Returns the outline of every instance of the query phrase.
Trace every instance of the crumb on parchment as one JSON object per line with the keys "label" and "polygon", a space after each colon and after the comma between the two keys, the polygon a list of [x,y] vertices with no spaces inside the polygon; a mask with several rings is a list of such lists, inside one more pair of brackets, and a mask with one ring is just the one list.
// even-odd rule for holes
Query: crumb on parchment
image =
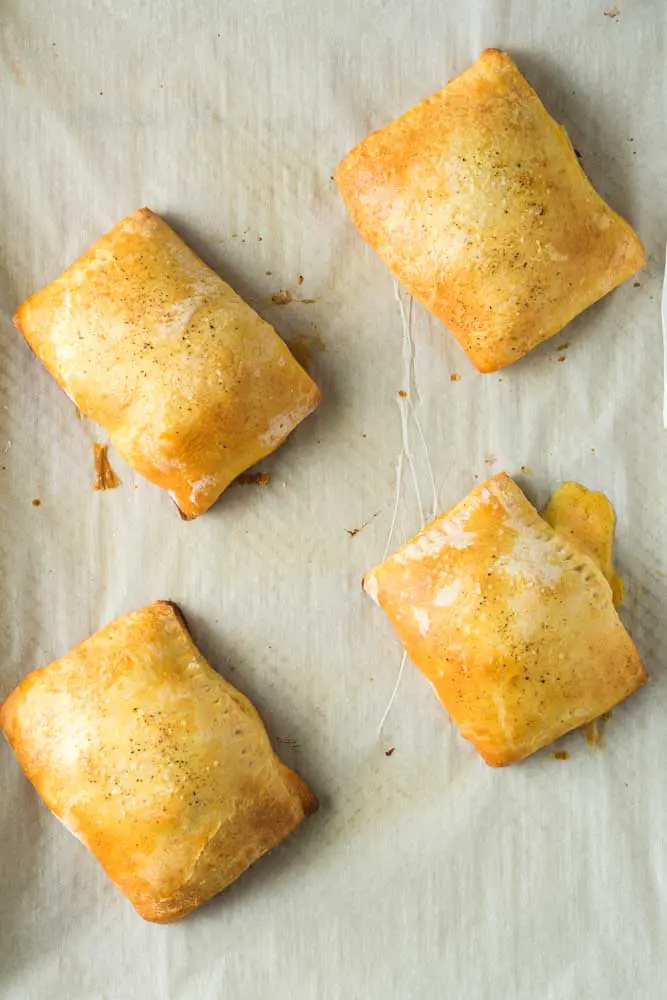
{"label": "crumb on parchment", "polygon": [[240,485],[245,485],[254,484],[263,487],[268,486],[271,480],[270,474],[263,472],[256,473],[245,473],[237,477],[236,483]]}

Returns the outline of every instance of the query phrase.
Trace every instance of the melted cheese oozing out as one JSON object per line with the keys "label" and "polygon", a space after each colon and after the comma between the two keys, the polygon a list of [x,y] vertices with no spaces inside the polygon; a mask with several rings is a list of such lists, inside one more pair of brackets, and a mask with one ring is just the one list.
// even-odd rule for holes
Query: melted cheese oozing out
{"label": "melted cheese oozing out", "polygon": [[613,547],[616,518],[612,505],[604,493],[592,491],[575,482],[566,482],[555,491],[543,513],[543,517],[552,528],[567,539],[596,563],[610,584],[614,603],[618,607],[623,601],[623,584],[613,565]]}

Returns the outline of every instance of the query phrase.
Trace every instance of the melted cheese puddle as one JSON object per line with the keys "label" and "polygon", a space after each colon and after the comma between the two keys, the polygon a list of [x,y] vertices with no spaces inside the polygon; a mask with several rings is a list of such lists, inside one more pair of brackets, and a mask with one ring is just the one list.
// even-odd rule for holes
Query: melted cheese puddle
{"label": "melted cheese puddle", "polygon": [[614,603],[617,607],[622,603],[624,594],[622,581],[613,564],[613,544],[616,519],[614,509],[607,497],[602,492],[594,492],[575,482],[566,482],[555,491],[542,515],[552,528],[566,538],[580,550],[594,560],[610,584]]}

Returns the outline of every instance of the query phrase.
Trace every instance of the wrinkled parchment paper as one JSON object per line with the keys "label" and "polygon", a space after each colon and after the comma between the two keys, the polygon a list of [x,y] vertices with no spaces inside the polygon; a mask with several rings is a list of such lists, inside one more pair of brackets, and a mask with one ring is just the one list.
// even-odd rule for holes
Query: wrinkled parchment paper
{"label": "wrinkled parchment paper", "polygon": [[[144,925],[82,846],[44,809],[6,746],[0,746],[0,995],[3,1000],[256,1000],[574,1000],[654,1000],[665,993],[667,925],[667,625],[667,440],[662,425],[660,293],[667,222],[666,180],[667,8],[660,0],[620,0],[618,8],[587,0],[479,0],[233,0],[186,3],[137,0],[3,0],[0,50],[2,169],[0,176],[0,694],[112,618],[160,597],[180,603],[206,656],[258,704],[282,757],[304,775],[322,800],[320,812],[223,895],[178,926]],[[361,573],[382,558],[394,506],[396,466],[403,445],[397,393],[405,388],[401,318],[390,274],[353,231],[331,179],[336,163],[352,144],[463,69],[488,45],[507,47],[570,136],[599,192],[636,225],[647,247],[648,268],[518,365],[498,375],[476,375],[450,336],[418,306],[413,311],[414,389],[408,430],[423,507],[430,509],[429,453],[440,508],[451,505],[483,478],[504,467],[539,504],[562,479],[573,478],[610,494],[618,514],[618,560],[628,589],[624,615],[650,671],[651,685],[614,712],[596,752],[578,732],[561,741],[567,761],[542,752],[523,765],[494,772],[462,741],[417,670],[408,665],[380,737],[377,729],[401,665],[401,651],[388,623],[360,590]],[[233,487],[204,518],[185,525],[164,493],[138,478],[110,451],[121,488],[94,493],[92,442],[106,439],[74,409],[13,330],[10,314],[26,295],[52,278],[123,215],[145,203],[164,216],[288,340],[298,340],[325,395],[322,406],[261,469],[271,483]],[[420,527],[412,476],[406,461],[396,517],[395,545]]]}

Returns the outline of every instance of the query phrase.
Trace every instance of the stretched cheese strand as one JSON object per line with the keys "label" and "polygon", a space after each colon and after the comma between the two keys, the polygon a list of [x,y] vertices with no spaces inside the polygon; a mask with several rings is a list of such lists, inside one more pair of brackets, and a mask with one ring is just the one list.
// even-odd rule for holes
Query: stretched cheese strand
{"label": "stretched cheese strand", "polygon": [[[412,417],[421,442],[424,458],[432,492],[432,503],[431,520],[437,516],[438,508],[437,492],[433,470],[423,429],[412,399],[418,397],[414,375],[414,352],[415,348],[412,330],[413,312],[413,297],[408,295],[407,311],[401,296],[399,282],[394,280],[394,295],[398,305],[401,318],[402,329],[403,395],[399,393],[398,402],[401,426],[402,444],[396,467],[396,490],[391,524],[383,556],[383,562],[389,553],[395,529],[400,500],[404,462],[407,459],[419,514],[420,528],[424,528],[426,523],[423,503],[418,481],[415,459],[410,443],[410,429],[409,422]],[[407,662],[407,653],[403,652],[397,677],[388,702],[382,715],[378,728],[377,739],[381,738],[386,720],[396,698]]]}
{"label": "stretched cheese strand", "polygon": [[[409,414],[413,418],[422,446],[423,454],[432,492],[432,507],[430,520],[434,520],[438,513],[438,498],[433,469],[425,436],[414,402],[419,397],[414,374],[414,357],[415,347],[412,326],[414,301],[412,296],[408,296],[408,311],[406,316],[405,308],[400,293],[399,282],[394,280],[394,294],[399,306],[402,324],[403,340],[404,379],[408,394],[405,400]],[[404,398],[399,396],[399,402]]]}
{"label": "stretched cheese strand", "polygon": [[414,356],[414,343],[412,332],[413,300],[410,295],[407,313],[400,295],[400,289],[397,281],[394,281],[394,294],[399,306],[402,325],[402,351],[404,396],[399,393],[398,402],[400,415],[402,436],[402,450],[408,461],[420,518],[420,527],[423,528],[425,523],[422,499],[413,454],[410,446],[409,423],[410,401],[414,388],[413,360]]}
{"label": "stretched cheese strand", "polygon": [[667,260],[663,284],[661,311],[664,351],[664,386],[663,409],[663,424],[667,430]]}
{"label": "stretched cheese strand", "polygon": [[407,652],[403,651],[398,674],[393,689],[379,724],[377,736],[378,740],[381,738],[386,720],[396,698],[403,675],[407,661]]}

